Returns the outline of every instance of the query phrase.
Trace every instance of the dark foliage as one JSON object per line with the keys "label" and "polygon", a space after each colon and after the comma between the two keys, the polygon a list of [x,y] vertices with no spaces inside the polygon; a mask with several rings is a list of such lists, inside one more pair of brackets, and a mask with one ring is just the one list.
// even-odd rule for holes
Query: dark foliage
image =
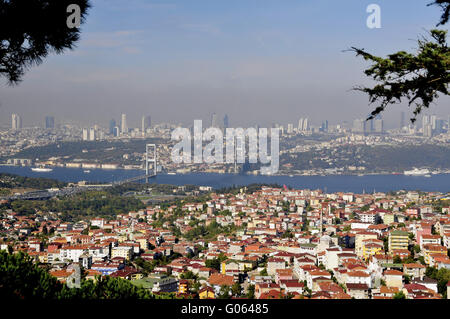
{"label": "dark foliage", "polygon": [[[351,51],[373,63],[364,73],[378,83],[373,87],[358,87],[354,89],[368,94],[370,104],[378,103],[377,107],[372,111],[366,120],[371,120],[384,111],[389,105],[400,103],[404,100],[408,101],[409,106],[414,105],[413,116],[410,121],[415,122],[417,117],[424,108],[429,108],[431,104],[439,98],[439,94],[449,95],[448,86],[450,79],[450,52],[447,42],[447,30],[431,30],[428,37],[421,37],[418,41],[418,48],[416,53],[401,51],[391,54],[384,58],[373,55],[363,49],[352,47]],[[441,7],[443,12],[439,25],[447,23],[449,18],[450,0],[437,0],[428,5],[437,5]]]}
{"label": "dark foliage", "polygon": [[51,53],[61,54],[67,49],[73,49],[80,36],[80,28],[69,28],[67,25],[67,19],[70,13],[67,13],[67,9],[70,4],[78,4],[81,10],[81,24],[85,21],[88,9],[90,6],[89,0],[0,0],[0,76],[5,76],[11,84],[16,84],[20,82],[25,72],[29,67],[42,63],[43,59]]}

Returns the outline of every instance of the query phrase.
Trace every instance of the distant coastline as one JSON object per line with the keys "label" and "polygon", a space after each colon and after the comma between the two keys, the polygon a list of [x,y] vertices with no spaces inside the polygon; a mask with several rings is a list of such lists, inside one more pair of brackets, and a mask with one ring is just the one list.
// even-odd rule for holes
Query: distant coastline
{"label": "distant coastline", "polygon": [[[450,179],[448,174],[435,174],[430,177],[420,176],[411,176],[387,174],[368,174],[363,176],[353,175],[302,176],[276,175],[269,176],[264,175],[231,174],[209,173],[191,173],[171,175],[166,173],[162,173],[151,179],[150,183],[177,185],[185,185],[210,186],[216,189],[235,186],[243,186],[253,184],[273,184],[284,185],[299,189],[319,189],[329,192],[347,192],[360,193],[385,192],[403,190],[435,191],[445,193],[450,192]],[[64,182],[76,182],[83,181],[95,183],[111,183],[142,175],[142,170],[134,170],[116,169],[112,170],[98,169],[91,169],[89,173],[85,173],[83,168],[72,168],[54,167],[52,172],[45,173],[33,172],[30,167],[8,166],[0,165],[0,173],[7,173],[30,177],[39,177],[55,179]]]}

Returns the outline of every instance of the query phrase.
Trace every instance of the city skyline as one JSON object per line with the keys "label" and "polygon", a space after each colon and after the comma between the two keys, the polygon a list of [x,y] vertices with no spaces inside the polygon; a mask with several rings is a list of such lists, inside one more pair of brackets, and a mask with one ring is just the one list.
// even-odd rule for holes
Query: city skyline
{"label": "city skyline", "polygon": [[[40,119],[39,114],[51,114],[58,119],[67,118],[90,125],[97,123],[106,125],[109,120],[105,116],[118,118],[124,112],[128,113],[130,125],[136,126],[143,114],[151,114],[156,122],[177,122],[188,123],[197,118],[209,121],[211,113],[227,114],[240,126],[252,125],[256,122],[267,126],[272,122],[287,123],[293,117],[307,116],[314,122],[320,122],[323,113],[329,114],[329,123],[355,117],[365,117],[372,109],[365,94],[349,91],[353,86],[368,83],[363,73],[366,64],[344,50],[353,45],[367,48],[377,54],[383,55],[403,49],[407,50],[416,45],[411,41],[435,26],[439,13],[438,7],[426,7],[426,1],[377,1],[382,10],[382,29],[369,29],[366,25],[368,2],[352,0],[341,3],[322,1],[317,3],[290,1],[279,4],[253,1],[226,3],[213,3],[199,1],[189,6],[179,0],[164,4],[136,0],[127,8],[122,8],[119,1],[95,0],[82,33],[81,40],[76,50],[61,56],[50,56],[41,66],[30,69],[20,86],[8,87],[4,81],[0,85],[0,124],[5,126],[11,113],[23,114],[24,126],[36,124]],[[399,114],[404,111],[408,120],[413,111],[405,105],[389,107],[384,116],[387,128],[398,125]],[[443,116],[450,98],[443,98],[429,111]]]}

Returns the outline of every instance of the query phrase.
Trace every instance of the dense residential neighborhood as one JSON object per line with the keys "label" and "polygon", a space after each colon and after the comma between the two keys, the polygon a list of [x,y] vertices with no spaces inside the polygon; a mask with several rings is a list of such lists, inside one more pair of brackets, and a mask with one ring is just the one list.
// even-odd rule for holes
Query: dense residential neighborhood
{"label": "dense residential neighborhood", "polygon": [[263,186],[251,191],[246,188],[237,189],[222,193],[213,191],[203,200],[150,205],[145,209],[118,214],[116,218],[85,218],[72,222],[62,221],[57,212],[36,212],[32,214],[20,214],[11,209],[3,210],[0,217],[1,249],[11,252],[25,251],[39,266],[44,267],[61,282],[76,288],[82,279],[96,281],[105,276],[124,279],[155,294],[169,293],[178,298],[339,299],[440,299],[449,297],[450,261],[448,252],[450,247],[450,197],[440,193],[407,192],[362,194],[344,193],[327,194],[320,190],[297,190],[280,187]]}

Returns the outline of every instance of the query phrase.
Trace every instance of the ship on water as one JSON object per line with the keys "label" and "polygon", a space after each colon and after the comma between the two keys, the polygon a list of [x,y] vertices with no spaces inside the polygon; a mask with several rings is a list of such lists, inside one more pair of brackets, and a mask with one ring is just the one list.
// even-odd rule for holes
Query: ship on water
{"label": "ship on water", "polygon": [[425,176],[430,175],[430,171],[427,169],[422,169],[414,168],[413,170],[405,171],[404,170],[404,175],[413,176]]}
{"label": "ship on water", "polygon": [[32,168],[30,169],[34,172],[44,173],[53,171],[54,170],[50,168],[40,167],[34,167],[36,168]]}

